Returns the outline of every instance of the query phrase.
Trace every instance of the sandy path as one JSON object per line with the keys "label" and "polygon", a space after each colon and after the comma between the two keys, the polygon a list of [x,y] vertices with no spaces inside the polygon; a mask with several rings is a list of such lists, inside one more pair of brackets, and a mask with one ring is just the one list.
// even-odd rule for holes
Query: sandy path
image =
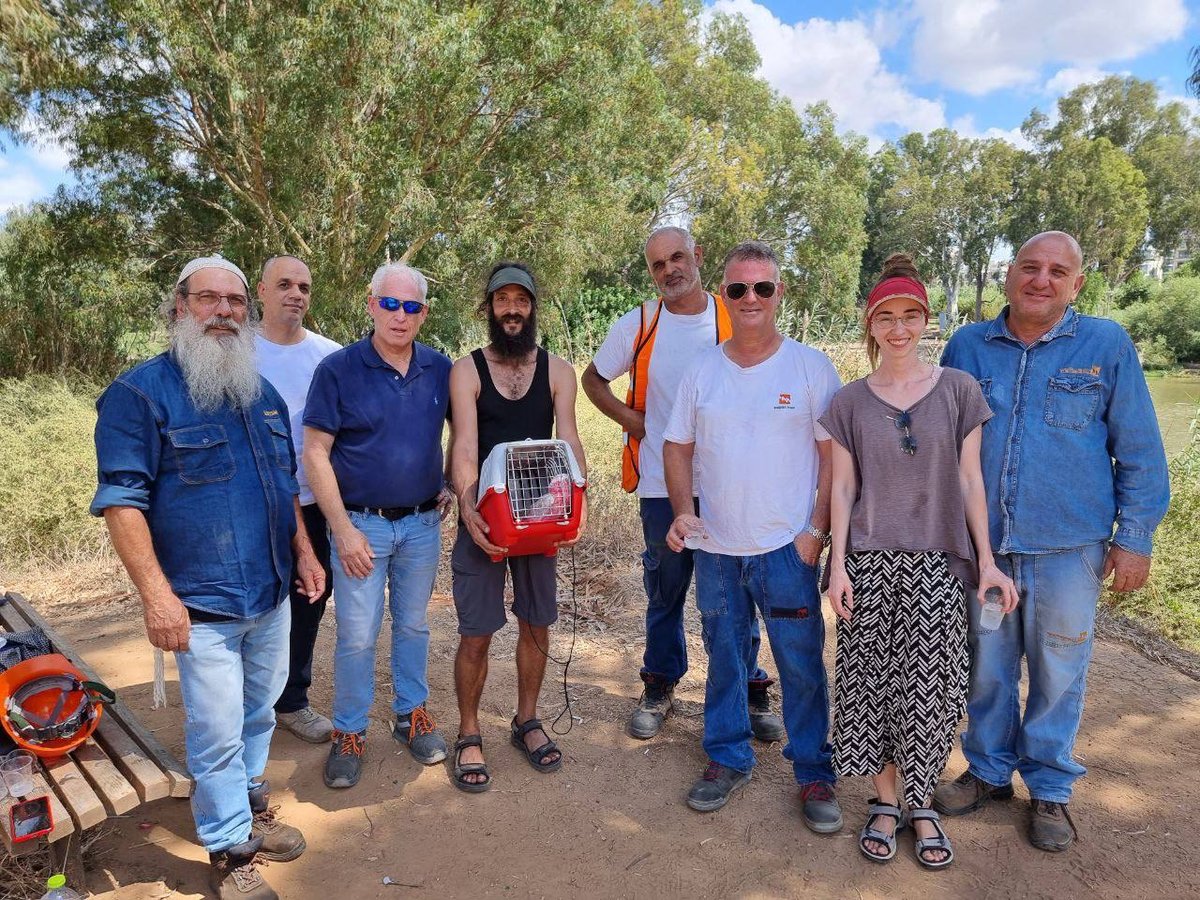
{"label": "sandy path", "polygon": [[[278,733],[268,773],[282,816],[305,831],[309,849],[297,862],[271,865],[265,872],[282,897],[306,900],[416,897],[657,897],[668,896],[854,898],[912,897],[1063,898],[1200,898],[1200,845],[1195,836],[1200,787],[1188,774],[1200,748],[1200,682],[1144,658],[1123,644],[1098,643],[1078,751],[1090,769],[1071,806],[1082,835],[1077,848],[1057,857],[1034,850],[1024,840],[1027,795],[949,824],[959,858],[949,871],[926,874],[912,858],[911,841],[902,839],[897,861],[883,868],[861,859],[854,839],[870,789],[865,779],[847,780],[840,789],[848,827],[837,837],[811,835],[800,822],[789,768],[777,745],[761,746],[753,782],[719,812],[702,816],[683,806],[684,793],[705,764],[699,743],[703,653],[692,621],[692,672],[679,690],[680,711],[653,741],[637,742],[624,734],[623,725],[640,688],[636,611],[629,609],[608,629],[581,634],[570,675],[575,711],[583,720],[561,741],[567,764],[556,776],[535,774],[506,739],[515,697],[511,626],[498,636],[482,716],[494,790],[473,796],[452,789],[444,766],[421,768],[387,736],[387,703],[376,703],[362,781],[353,791],[329,792],[320,779],[326,750]],[[200,897],[204,891],[207,858],[193,842],[188,804],[168,799],[143,808],[95,844],[89,857],[89,888],[106,898]],[[150,709],[152,662],[136,605],[128,599],[102,604],[59,605],[51,612],[64,631],[166,744],[182,755],[181,716],[173,669],[168,659],[170,708]],[[455,624],[452,606],[439,594],[432,607],[431,710],[452,737],[457,725],[450,676]],[[329,615],[319,637],[315,704],[329,709],[333,615]],[[555,711],[561,704],[561,677],[551,667],[542,708]],[[566,652],[566,634],[555,636],[556,652]],[[950,768],[960,772],[963,759],[956,753]]]}

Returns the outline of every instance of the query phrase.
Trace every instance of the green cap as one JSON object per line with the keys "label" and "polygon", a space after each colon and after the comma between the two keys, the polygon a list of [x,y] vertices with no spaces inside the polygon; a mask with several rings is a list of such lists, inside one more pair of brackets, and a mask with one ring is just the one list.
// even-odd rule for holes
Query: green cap
{"label": "green cap", "polygon": [[66,884],[66,879],[65,874],[54,874],[48,879],[46,884],[48,888],[52,890],[64,887]]}

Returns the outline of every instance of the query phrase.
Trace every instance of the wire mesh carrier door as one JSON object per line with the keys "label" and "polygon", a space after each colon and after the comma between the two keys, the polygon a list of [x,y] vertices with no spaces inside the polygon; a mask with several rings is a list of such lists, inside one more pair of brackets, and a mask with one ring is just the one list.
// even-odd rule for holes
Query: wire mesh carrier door
{"label": "wire mesh carrier door", "polygon": [[[579,534],[585,480],[568,444],[560,440],[527,440],[498,444],[489,454],[481,470],[478,510],[489,527],[489,540],[495,545],[507,548],[506,556],[537,555],[554,556],[557,551],[556,542],[574,539]],[[492,556],[494,562],[504,556]]]}

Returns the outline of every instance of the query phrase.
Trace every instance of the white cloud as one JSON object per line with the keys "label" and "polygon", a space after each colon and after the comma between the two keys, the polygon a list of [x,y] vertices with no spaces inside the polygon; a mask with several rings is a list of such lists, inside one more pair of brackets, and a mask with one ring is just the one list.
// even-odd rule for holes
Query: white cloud
{"label": "white cloud", "polygon": [[45,191],[43,183],[29,171],[23,168],[17,168],[0,176],[0,214],[6,213],[15,207],[27,204],[44,195]]}
{"label": "white cloud", "polygon": [[993,139],[998,138],[1008,142],[1019,149],[1026,150],[1032,149],[1032,145],[1022,133],[1019,126],[1009,129],[1003,129],[996,127],[990,127],[982,130],[978,129],[973,115],[967,114],[957,118],[950,123],[950,128],[956,132],[962,137],[973,139]]}
{"label": "white cloud", "polygon": [[1044,66],[1058,65],[1081,70],[1118,60],[1134,58],[1159,44],[1181,36],[1189,19],[1183,0],[1021,0],[975,0],[970,4],[957,0],[914,0],[914,8],[919,20],[914,37],[914,70],[923,78],[972,95],[981,95],[1003,87],[1035,85]]}
{"label": "white cloud", "polygon": [[[1068,67],[1059,70],[1045,83],[1042,89],[1044,93],[1055,98],[1064,96],[1082,85],[1098,82],[1112,74],[1117,74],[1093,67]],[[1119,73],[1124,75],[1129,73]]]}
{"label": "white cloud", "polygon": [[895,127],[903,131],[927,132],[946,125],[943,103],[915,95],[883,63],[880,50],[867,25],[859,21],[811,19],[790,26],[765,7],[751,0],[718,0],[710,10],[744,16],[763,62],[759,74],[799,108],[820,101],[827,102],[838,117],[839,127],[867,135],[878,144],[880,128]]}

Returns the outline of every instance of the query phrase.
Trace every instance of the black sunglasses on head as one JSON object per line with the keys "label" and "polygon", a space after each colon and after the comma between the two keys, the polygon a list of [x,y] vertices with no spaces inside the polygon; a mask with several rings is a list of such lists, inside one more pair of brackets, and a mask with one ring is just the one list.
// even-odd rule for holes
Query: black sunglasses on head
{"label": "black sunglasses on head", "polygon": [[777,283],[772,281],[759,281],[752,285],[744,282],[733,282],[725,285],[724,296],[730,300],[737,301],[743,298],[752,289],[757,296],[763,299],[768,299],[776,293]]}

